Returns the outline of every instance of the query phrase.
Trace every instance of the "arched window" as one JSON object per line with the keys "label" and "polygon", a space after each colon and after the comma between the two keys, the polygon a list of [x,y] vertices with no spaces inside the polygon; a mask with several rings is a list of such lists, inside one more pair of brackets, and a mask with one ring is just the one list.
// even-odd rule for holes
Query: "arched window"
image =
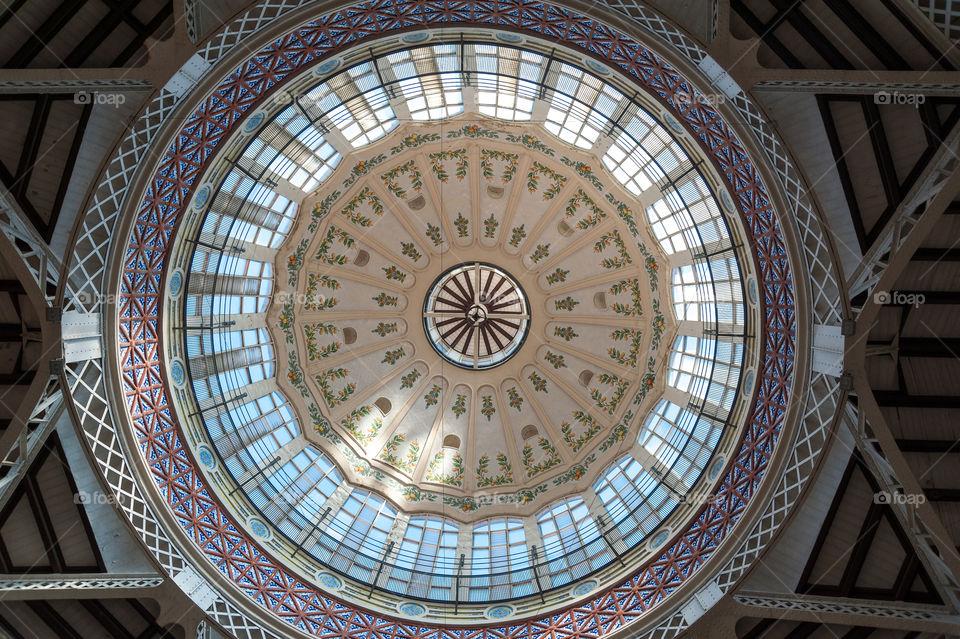
{"label": "arched window", "polygon": [[543,56],[535,53],[491,45],[474,44],[477,71],[476,80],[478,109],[481,114],[506,120],[522,121],[531,119],[534,101],[538,94],[537,84],[544,62]]}
{"label": "arched window", "polygon": [[243,387],[273,377],[275,373],[275,356],[267,329],[225,331],[213,333],[187,334],[186,343],[195,394],[200,401],[235,391],[240,393]]}
{"label": "arched window", "polygon": [[568,583],[581,577],[609,562],[610,557],[596,523],[583,500],[579,497],[572,497],[557,503],[538,514],[537,519],[543,546],[543,557],[547,562],[552,586],[556,587]]}
{"label": "arched window", "polygon": [[567,143],[586,149],[591,148],[600,136],[605,124],[611,120],[620,102],[624,96],[607,83],[583,71],[565,63],[560,63],[558,75],[554,82],[557,89],[552,96],[544,125],[546,129]]}
{"label": "arched window", "polygon": [[624,187],[635,195],[640,194],[665,177],[667,173],[679,167],[688,156],[664,128],[650,115],[637,107],[637,113],[629,121],[602,158],[604,165]]}
{"label": "arched window", "polygon": [[664,252],[669,255],[689,250],[700,251],[703,246],[730,239],[718,204],[702,175],[695,173],[681,179],[678,185],[668,184],[662,187],[663,198],[646,208],[646,213],[653,233]]}
{"label": "arched window", "polygon": [[395,557],[387,588],[396,592],[417,597],[445,600],[451,598],[452,593],[451,589],[457,564],[456,557],[458,526],[449,519],[433,516],[415,516],[410,519]]}
{"label": "arched window", "polygon": [[668,364],[667,384],[681,391],[690,393],[695,397],[706,400],[727,411],[731,409],[734,401],[742,363],[743,345],[700,337],[679,335],[674,342]]}
{"label": "arched window", "polygon": [[[651,470],[651,474],[663,473],[672,489],[680,494],[685,494],[694,484],[709,460],[721,435],[721,427],[706,418],[701,418],[669,401],[661,399],[645,421],[638,439],[645,449],[658,460],[660,467]],[[673,485],[677,481],[682,482],[683,486]]]}
{"label": "arched window", "polygon": [[272,454],[295,438],[300,432],[299,425],[290,406],[280,392],[272,392],[255,399],[247,401],[221,412],[208,411],[205,417],[205,423],[213,444],[223,459],[230,473],[236,478],[242,477],[247,471],[261,464]]}
{"label": "arched window", "polygon": [[635,546],[655,530],[677,505],[669,492],[630,455],[626,455],[615,463],[595,482],[593,487],[612,522],[616,523],[617,529],[628,548]]}
{"label": "arched window", "polygon": [[273,286],[272,265],[268,262],[246,259],[233,254],[214,252],[198,248],[193,255],[187,289],[186,312],[188,316],[217,316],[256,313],[264,312],[268,306]]}
{"label": "arched window", "polygon": [[326,117],[335,125],[354,148],[362,147],[379,139],[395,128],[399,122],[389,102],[388,97],[377,76],[372,63],[364,62],[348,69],[334,78],[337,83],[336,88],[328,82],[321,83],[308,92],[305,100],[308,110],[317,109],[317,113],[327,113]]}
{"label": "arched window", "polygon": [[711,323],[718,322],[742,327],[745,322],[745,313],[739,269],[735,257],[715,257],[708,262],[700,262],[675,268],[671,280],[671,292],[674,311],[678,320],[699,321]]}
{"label": "arched window", "polygon": [[322,514],[324,505],[343,479],[330,460],[312,446],[307,446],[292,458],[259,482],[249,493],[252,503],[282,532],[294,540],[303,530],[312,526],[314,521]]}
{"label": "arched window", "polygon": [[453,44],[442,44],[398,52],[387,55],[387,59],[394,74],[399,81],[399,85],[413,120],[433,120],[451,117],[463,112],[464,108],[457,46]]}
{"label": "arched window", "polygon": [[472,548],[470,566],[471,577],[469,589],[469,600],[476,601],[511,598],[533,594],[532,574],[529,570],[529,556],[522,520],[513,518],[499,518],[480,522],[474,525],[472,537]]}
{"label": "arched window", "polygon": [[336,569],[368,584],[373,578],[378,561],[385,549],[386,541],[398,512],[380,496],[362,489],[354,489],[323,531],[318,542],[310,552]]}

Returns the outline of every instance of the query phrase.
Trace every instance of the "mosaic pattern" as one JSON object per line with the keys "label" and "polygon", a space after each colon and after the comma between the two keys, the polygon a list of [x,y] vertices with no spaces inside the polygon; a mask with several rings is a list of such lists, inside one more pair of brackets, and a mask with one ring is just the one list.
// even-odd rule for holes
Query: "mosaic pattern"
{"label": "mosaic pattern", "polygon": [[402,0],[389,4],[360,5],[311,23],[272,44],[226,77],[187,120],[167,152],[143,200],[129,246],[121,287],[120,330],[120,361],[129,362],[122,377],[123,388],[144,456],[150,461],[155,480],[184,529],[206,552],[214,564],[252,598],[262,601],[274,613],[308,633],[318,635],[350,633],[351,637],[441,637],[446,631],[434,627],[396,622],[346,607],[285,572],[249,540],[209,496],[172,421],[159,363],[157,326],[161,279],[173,231],[195,182],[218,145],[261,98],[297,70],[359,40],[401,28],[453,23],[483,25],[492,23],[562,40],[623,70],[669,106],[711,156],[735,194],[759,265],[765,316],[764,352],[756,403],[741,447],[716,493],[687,530],[628,581],[577,606],[575,615],[562,614],[460,633],[464,637],[535,637],[562,627],[566,637],[601,637],[628,622],[658,603],[707,560],[736,523],[756,490],[777,441],[791,388],[796,319],[791,274],[780,229],[757,170],[732,131],[675,69],[639,44],[603,24],[542,2],[424,3]]}

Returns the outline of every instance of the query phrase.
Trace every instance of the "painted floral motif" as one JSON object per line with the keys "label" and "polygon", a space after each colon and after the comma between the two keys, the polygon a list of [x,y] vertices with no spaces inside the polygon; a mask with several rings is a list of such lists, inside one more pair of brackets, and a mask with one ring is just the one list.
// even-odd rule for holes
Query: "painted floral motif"
{"label": "painted floral motif", "polygon": [[574,328],[571,326],[567,326],[565,327],[555,327],[554,331],[554,335],[563,339],[568,342],[579,336],[579,334],[575,332]]}
{"label": "painted floral motif", "polygon": [[655,298],[652,304],[654,317],[652,323],[652,332],[651,349],[658,349],[665,327],[665,319],[663,315],[660,311],[659,300]]}
{"label": "painted floral motif", "polygon": [[557,486],[561,485],[570,481],[574,481],[578,480],[584,476],[589,466],[595,459],[595,455],[591,454],[584,459],[582,464],[577,464],[572,466],[563,474],[553,479],[553,484]]}
{"label": "painted floral motif", "polygon": [[416,248],[412,242],[401,242],[401,254],[411,259],[413,262],[417,262],[421,259],[422,255]]}
{"label": "painted floral motif", "polygon": [[310,234],[314,233],[319,227],[320,222],[328,215],[334,203],[341,195],[340,191],[335,190],[315,205],[311,213],[311,222],[308,226],[308,230]]}
{"label": "painted floral motif", "polygon": [[602,235],[595,245],[595,252],[599,253],[609,246],[614,245],[617,250],[617,256],[610,258],[604,258],[601,262],[602,267],[608,269],[620,269],[633,263],[633,262],[619,233],[615,228],[610,233]]}
{"label": "painted floral motif", "polygon": [[575,435],[573,428],[569,422],[564,422],[560,425],[564,440],[574,452],[577,452],[601,430],[602,426],[591,416],[583,411],[578,410],[573,413],[573,418],[585,428],[579,436]]}
{"label": "painted floral motif", "polygon": [[407,136],[397,145],[390,148],[391,155],[395,155],[409,148],[416,148],[430,142],[441,141],[441,136],[437,133],[427,133],[423,134],[415,133]]}
{"label": "painted floral motif", "polygon": [[518,247],[521,241],[526,237],[526,233],[524,229],[524,223],[518,226],[513,228],[511,234],[511,238],[509,244],[513,247]]}
{"label": "painted floral motif", "polygon": [[581,207],[589,208],[590,214],[578,221],[577,227],[582,230],[586,230],[595,226],[601,221],[606,218],[606,214],[583,190],[578,188],[576,193],[571,197],[565,210],[566,217],[574,217]]}
{"label": "painted floral motif", "polygon": [[347,264],[349,260],[345,255],[333,252],[331,249],[335,241],[346,248],[350,248],[354,246],[355,240],[344,231],[336,227],[331,226],[326,232],[324,239],[319,243],[317,254],[317,259],[326,264],[337,265],[342,265]]}
{"label": "painted floral motif", "polygon": [[404,347],[400,347],[395,349],[386,351],[384,357],[381,361],[381,363],[385,363],[390,365],[394,365],[401,359],[406,355]]}
{"label": "painted floral motif", "polygon": [[454,222],[454,225],[457,229],[458,237],[462,238],[466,238],[468,236],[469,228],[469,221],[461,214],[463,213],[458,213],[457,217]]}
{"label": "painted floral motif", "polygon": [[570,272],[569,270],[558,268],[556,268],[554,272],[546,275],[546,280],[549,285],[552,285],[558,283],[562,283],[566,281],[567,276]]}
{"label": "painted floral motif", "polygon": [[659,265],[656,259],[652,256],[648,256],[644,262],[644,265],[649,277],[650,285],[652,291],[656,291],[658,288],[658,277]]}
{"label": "painted floral motif", "polygon": [[336,380],[345,380],[349,373],[348,370],[342,367],[338,367],[326,371],[315,377],[316,381],[326,402],[331,409],[342,404],[354,393],[356,386],[354,383],[348,383],[340,389],[335,391],[331,388],[331,384]]}
{"label": "painted floral motif", "polygon": [[288,258],[287,264],[288,274],[288,284],[291,286],[296,286],[298,279],[299,270],[302,267],[307,248],[309,244],[309,239],[304,238],[298,245],[294,252]]}
{"label": "painted floral motif", "polygon": [[521,411],[524,400],[515,387],[510,387],[507,391],[509,402],[509,406],[516,409],[517,411]]}
{"label": "painted floral motif", "polygon": [[387,155],[381,153],[365,161],[361,161],[352,167],[349,176],[343,181],[343,187],[347,188],[357,181],[356,180],[364,175],[387,159]]}
{"label": "painted floral motif", "polygon": [[611,308],[615,313],[623,315],[627,317],[639,317],[642,313],[642,301],[639,281],[636,277],[626,280],[621,280],[611,286],[609,290],[612,295],[618,295],[629,291],[631,297],[632,303],[626,304],[619,302],[614,303]]}
{"label": "painted floral motif", "polygon": [[379,322],[377,326],[370,331],[375,334],[381,337],[385,337],[386,335],[398,332],[398,326],[397,322],[393,322],[387,323],[383,322]]}
{"label": "painted floral motif", "polygon": [[360,423],[363,419],[371,414],[372,410],[371,406],[365,405],[351,411],[349,415],[341,419],[340,424],[344,429],[352,435],[357,442],[364,446],[376,438],[383,425],[383,420],[380,418],[375,418],[367,430],[361,430]]}
{"label": "painted floral motif", "polygon": [[484,178],[491,181],[494,177],[493,166],[493,160],[504,162],[504,167],[500,177],[503,183],[509,183],[513,178],[518,168],[519,155],[512,153],[497,150],[485,149],[481,149],[480,160],[481,171]]}
{"label": "painted floral motif", "polygon": [[455,161],[455,175],[458,180],[463,180],[467,174],[468,164],[467,151],[464,147],[460,149],[446,150],[432,153],[428,156],[431,161],[431,168],[439,181],[443,183],[447,182],[449,178],[444,162],[450,160]]}
{"label": "painted floral motif", "polygon": [[462,137],[495,139],[499,138],[499,134],[493,130],[487,129],[475,124],[471,125],[466,125],[459,129],[451,131],[447,133],[447,138],[457,138]]}
{"label": "painted floral motif", "polygon": [[378,307],[384,307],[388,306],[395,307],[398,305],[398,297],[389,295],[385,292],[381,292],[376,296],[371,299],[377,303]]}
{"label": "painted floral motif", "polygon": [[381,177],[388,190],[400,199],[405,199],[407,194],[406,188],[401,187],[397,178],[401,175],[405,175],[410,181],[410,188],[418,192],[423,188],[422,173],[418,169],[414,160],[410,160],[383,174]]}
{"label": "painted floral motif", "polygon": [[337,334],[338,330],[335,325],[321,322],[304,325],[304,330],[305,340],[309,358],[312,361],[326,358],[338,352],[342,345],[338,340],[318,348],[317,342],[321,335],[332,335]]}
{"label": "painted floral motif", "polygon": [[481,456],[478,460],[476,471],[476,484],[478,488],[504,485],[513,482],[512,467],[506,454],[501,452],[496,455],[497,464],[499,471],[499,475],[489,475],[489,468],[490,458],[486,455]]}
{"label": "painted floral motif", "polygon": [[408,448],[408,452],[404,457],[400,457],[397,453],[399,446],[405,441],[405,434],[399,433],[392,436],[385,444],[378,457],[382,461],[407,474],[412,474],[420,456],[420,444],[416,441],[411,442]]}
{"label": "painted floral motif", "polygon": [[549,186],[543,191],[543,200],[550,200],[560,193],[567,180],[566,177],[538,162],[534,161],[530,170],[527,176],[527,187],[530,192],[535,192],[538,188],[541,177],[548,177]]}
{"label": "painted floral motif", "polygon": [[415,368],[408,374],[401,377],[401,382],[400,389],[406,389],[413,388],[414,384],[421,376],[421,374],[419,370]]}
{"label": "painted floral motif", "polygon": [[547,393],[547,384],[546,380],[535,372],[531,372],[531,373],[528,377],[535,391],[540,392]]}
{"label": "painted floral motif", "polygon": [[555,300],[555,306],[556,310],[561,311],[565,311],[572,312],[575,308],[580,302],[571,297],[568,295],[561,299]]}
{"label": "painted floral motif", "polygon": [[556,354],[548,350],[544,356],[544,360],[551,364],[554,369],[558,369],[566,367],[564,355],[560,354]]}
{"label": "painted floral motif", "polygon": [[506,134],[506,140],[513,143],[518,143],[529,149],[543,153],[549,156],[555,156],[555,150],[547,146],[535,136],[527,134],[520,135]]}
{"label": "painted floral motif", "polygon": [[303,396],[309,396],[309,392],[305,388],[303,382],[303,373],[298,364],[295,353],[291,351],[288,366],[288,370],[287,377],[291,384],[298,388]]}
{"label": "painted floral motif", "polygon": [[481,414],[486,417],[489,422],[494,414],[495,414],[496,410],[493,404],[492,396],[488,395],[484,395],[482,398],[482,403]]}
{"label": "painted floral motif", "polygon": [[403,283],[408,275],[393,265],[388,266],[390,267],[382,267],[382,269],[385,273],[386,279],[389,280],[395,280]]}
{"label": "painted floral motif", "polygon": [[438,403],[439,397],[441,391],[441,387],[435,383],[426,395],[424,395],[425,407],[430,407]]}
{"label": "painted floral motif", "polygon": [[340,285],[339,281],[326,275],[314,274],[309,274],[305,294],[304,305],[307,310],[314,311],[330,310],[336,306],[338,302],[336,297],[328,297],[319,293],[319,288],[326,288],[331,290],[335,290],[339,289]]}
{"label": "painted floral motif", "polygon": [[355,224],[362,227],[368,227],[372,226],[372,220],[368,217],[358,213],[357,209],[364,203],[368,203],[371,207],[375,215],[382,216],[384,208],[380,200],[369,187],[364,187],[360,192],[345,205],[341,212],[349,220]]}
{"label": "painted floral motif", "polygon": [[551,444],[546,438],[540,437],[537,442],[538,447],[545,453],[545,457],[537,464],[533,453],[534,449],[530,444],[526,444],[522,450],[522,460],[525,467],[527,478],[532,477],[549,469],[561,463],[561,459],[556,447]]}
{"label": "painted floral motif", "polygon": [[543,259],[549,256],[549,252],[550,244],[538,244],[533,252],[530,256],[531,260],[535,263],[539,263]]}
{"label": "painted floral motif", "polygon": [[623,398],[626,391],[629,386],[629,382],[615,375],[607,373],[601,373],[598,378],[600,383],[613,388],[613,393],[609,399],[601,392],[599,388],[592,389],[590,395],[597,407],[611,415],[613,415]]}
{"label": "painted floral motif", "polygon": [[632,211],[629,206],[615,198],[612,193],[607,193],[605,197],[616,209],[620,218],[624,222],[632,236],[636,238],[639,236],[639,228]]}
{"label": "painted floral motif", "polygon": [[425,234],[432,242],[436,246],[440,246],[443,242],[441,234],[440,228],[428,222],[427,227]]}
{"label": "painted floral motif", "polygon": [[634,329],[622,328],[616,328],[611,334],[611,338],[616,341],[625,341],[629,343],[629,350],[624,352],[614,347],[608,348],[608,353],[609,357],[619,364],[629,368],[635,368],[642,343],[642,335],[640,331]]}
{"label": "painted floral motif", "polygon": [[446,450],[442,449],[433,457],[428,467],[425,477],[426,481],[439,483],[458,487],[462,486],[464,471],[463,457],[458,452],[454,452],[451,458],[451,473],[443,473],[443,463],[446,456]]}
{"label": "painted floral motif", "polygon": [[484,230],[484,237],[488,239],[494,239],[499,223],[495,218],[492,212],[489,217],[483,220]]}
{"label": "painted floral motif", "polygon": [[560,159],[562,163],[573,168],[579,175],[591,183],[598,190],[603,191],[604,189],[603,185],[592,170],[591,166],[579,161],[573,160],[563,155]]}
{"label": "painted floral motif", "polygon": [[463,393],[458,393],[454,402],[451,407],[451,410],[458,419],[466,412],[466,397]]}
{"label": "painted floral motif", "polygon": [[278,322],[280,327],[284,332],[287,343],[293,343],[291,328],[293,324],[294,317],[293,304],[291,301],[284,304],[278,317]]}

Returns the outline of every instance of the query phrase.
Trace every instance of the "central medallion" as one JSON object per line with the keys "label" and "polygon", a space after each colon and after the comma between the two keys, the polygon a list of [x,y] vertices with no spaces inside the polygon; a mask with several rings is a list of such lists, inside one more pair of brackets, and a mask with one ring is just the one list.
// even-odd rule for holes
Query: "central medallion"
{"label": "central medallion", "polygon": [[461,368],[477,370],[493,368],[507,361],[520,349],[529,331],[530,311],[526,296],[518,282],[501,268],[487,263],[475,262],[458,265],[442,273],[428,290],[423,307],[424,329],[433,348],[447,361]]}

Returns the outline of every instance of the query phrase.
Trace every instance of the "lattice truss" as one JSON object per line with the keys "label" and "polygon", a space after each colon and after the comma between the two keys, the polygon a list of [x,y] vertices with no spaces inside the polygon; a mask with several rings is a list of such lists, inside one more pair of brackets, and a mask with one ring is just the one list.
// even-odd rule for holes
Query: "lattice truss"
{"label": "lattice truss", "polygon": [[[112,288],[104,277],[120,210],[130,206],[127,190],[152,143],[183,97],[163,89],[148,105],[118,149],[98,187],[66,269],[75,286],[67,289],[65,305],[79,310],[99,312],[97,296],[81,294]],[[792,382],[799,389],[808,388],[801,427],[794,446],[774,495],[754,529],[717,578],[721,590],[729,590],[768,543],[808,479],[836,410],[837,380],[816,374],[808,380],[793,380],[789,362],[772,354],[794,348],[795,335],[783,330],[768,336],[765,382],[773,394]],[[143,496],[124,457],[111,406],[105,386],[103,363],[98,359],[68,365],[67,374],[72,403],[100,469],[126,515],[168,575],[177,575],[184,569],[185,559],[165,532]],[[792,266],[811,275],[800,280],[812,287],[800,293],[811,297],[814,322],[835,325],[840,319],[840,289],[823,231],[790,160],[749,99],[741,92],[734,97],[734,106],[774,168],[789,205],[780,220],[797,219],[806,263]],[[159,204],[138,230],[139,254],[152,269],[161,266],[164,254],[155,248],[166,243],[172,218],[168,203],[185,201],[192,179],[169,167],[160,171],[147,196]],[[213,64],[245,39],[304,3],[264,2],[217,34],[198,54],[204,65]],[[614,594],[621,612],[605,612],[609,600],[597,601],[583,612],[578,632],[600,633],[629,621],[664,594],[663,587],[647,591],[639,580]],[[674,96],[693,93],[660,68],[630,60],[630,70],[640,76],[654,77],[685,121],[694,131],[709,129],[717,115]],[[261,76],[259,86],[243,85],[232,103],[211,97],[205,105],[207,122],[229,127],[258,99],[259,91],[286,72],[275,68]],[[632,4],[614,5],[697,65],[707,56],[695,43],[650,12]],[[565,30],[559,12],[546,20],[536,15],[524,15],[524,27],[545,34],[562,34],[574,45],[615,53],[597,40],[603,36],[597,28]],[[140,414],[154,415],[164,407],[156,404],[155,393],[161,382],[157,368],[145,365],[125,372],[125,383],[142,390],[132,399]],[[217,595],[207,609],[213,619],[229,631],[243,637],[267,636],[260,626]],[[413,20],[429,23],[482,21],[476,12],[438,9],[400,16],[392,15],[376,22],[386,30]],[[760,408],[753,428],[753,450],[761,450],[777,438],[784,410],[772,406]],[[304,586],[276,573],[271,581],[250,571],[251,581],[302,597],[308,593]],[[155,420],[141,435],[166,441],[170,451],[183,451],[172,427]],[[788,279],[791,265],[781,258],[762,261],[763,278],[782,283]],[[769,206],[747,219],[751,233],[766,233],[777,226]],[[649,632],[648,636],[671,636],[686,627],[681,615],[674,615]],[[754,173],[749,184],[736,188],[742,204],[753,211],[760,186]],[[777,315],[792,306],[792,301],[778,296],[776,288],[767,291],[769,311]],[[190,155],[200,164],[213,152],[213,145],[190,141]],[[157,318],[157,297],[136,298],[145,318]],[[735,485],[748,496],[757,477],[731,477],[730,499]],[[332,49],[360,36],[359,32],[347,28],[328,45]],[[709,137],[708,144],[722,154],[733,140]],[[709,554],[696,552],[686,558],[687,568],[704,562]],[[725,526],[733,526],[744,504],[724,514]],[[245,552],[250,567],[264,559],[243,546],[233,552]],[[427,629],[397,624],[392,629],[398,636]],[[146,282],[127,280],[129,294],[143,292]],[[155,328],[145,321],[139,330],[156,344]],[[409,11],[410,3],[370,11]],[[281,615],[297,614],[284,602],[275,609]],[[746,169],[743,162],[731,161],[729,171]],[[357,22],[366,19],[358,13],[340,18]],[[223,533],[228,523],[220,520],[215,529]],[[357,618],[359,633],[370,624]],[[330,630],[342,623],[329,616]],[[676,559],[665,558],[667,564],[677,570]]]}
{"label": "lattice truss", "polygon": [[913,4],[922,12],[943,32],[945,36],[954,41],[960,40],[960,1],[956,0],[912,0]]}

